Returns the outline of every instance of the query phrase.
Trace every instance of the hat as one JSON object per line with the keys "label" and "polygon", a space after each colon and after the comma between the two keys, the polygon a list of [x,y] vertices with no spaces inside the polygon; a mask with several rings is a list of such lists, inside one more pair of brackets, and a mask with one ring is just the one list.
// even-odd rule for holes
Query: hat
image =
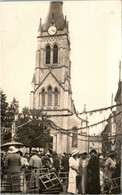
{"label": "hat", "polygon": [[89,154],[93,153],[97,154],[97,151],[95,149],[91,149],[90,153]]}
{"label": "hat", "polygon": [[35,149],[34,149],[30,152],[33,154],[37,154],[39,152]]}
{"label": "hat", "polygon": [[88,153],[87,152],[83,152],[83,153],[80,154],[82,155],[87,155]]}
{"label": "hat", "polygon": [[99,158],[102,154],[100,152],[99,151],[97,155],[98,155]]}
{"label": "hat", "polygon": [[57,155],[57,152],[55,151],[54,150],[52,154],[53,156]]}
{"label": "hat", "polygon": [[18,152],[18,149],[14,146],[10,146],[8,150],[8,154],[10,154]]}
{"label": "hat", "polygon": [[74,150],[73,150],[71,155],[73,156],[79,153],[80,152],[76,149]]}
{"label": "hat", "polygon": [[115,150],[111,150],[109,154],[107,155],[109,156],[113,156],[117,155],[117,152]]}
{"label": "hat", "polygon": [[21,157],[23,154],[23,152],[19,150],[17,153],[20,154]]}
{"label": "hat", "polygon": [[102,160],[104,159],[102,154],[101,156],[100,154],[99,159]]}
{"label": "hat", "polygon": [[50,156],[50,153],[48,152],[44,155],[49,156]]}

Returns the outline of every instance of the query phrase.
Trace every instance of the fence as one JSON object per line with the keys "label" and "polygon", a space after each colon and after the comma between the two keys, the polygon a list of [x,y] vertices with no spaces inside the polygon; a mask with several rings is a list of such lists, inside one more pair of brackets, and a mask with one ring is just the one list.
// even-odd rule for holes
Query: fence
{"label": "fence", "polygon": [[104,189],[103,194],[120,194],[120,179],[122,179],[122,178],[118,177],[117,178],[109,179],[105,179],[104,184]]}
{"label": "fence", "polygon": [[12,174],[10,173],[4,174],[4,176],[1,181],[1,193],[13,193],[26,194],[45,193],[50,193],[48,194],[54,193],[52,194],[58,193],[63,190],[62,185],[60,180],[54,172],[50,173],[49,170],[49,169],[42,168],[44,169],[34,169],[27,172],[29,173],[20,172]]}
{"label": "fence", "polygon": [[[4,176],[1,181],[1,193],[10,193],[29,194],[57,194],[62,192],[66,194],[67,194],[67,189],[69,180],[68,176],[69,178],[68,172],[59,172],[57,176],[54,172],[50,173],[49,170],[50,169],[41,168],[43,169],[34,169],[27,172],[22,171],[11,175],[7,173],[7,176],[4,172]],[[119,194],[120,192],[120,177],[119,177],[109,180],[106,179],[104,182],[104,191],[101,193],[104,194]],[[70,178],[70,181],[74,181]]]}

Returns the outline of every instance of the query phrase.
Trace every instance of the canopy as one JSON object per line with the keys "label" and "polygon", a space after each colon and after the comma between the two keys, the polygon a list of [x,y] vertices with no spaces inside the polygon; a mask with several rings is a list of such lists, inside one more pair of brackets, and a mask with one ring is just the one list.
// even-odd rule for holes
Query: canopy
{"label": "canopy", "polygon": [[8,142],[2,145],[1,144],[1,149],[6,149],[10,146],[16,146],[17,148],[24,147],[23,143],[12,141],[13,142]]}

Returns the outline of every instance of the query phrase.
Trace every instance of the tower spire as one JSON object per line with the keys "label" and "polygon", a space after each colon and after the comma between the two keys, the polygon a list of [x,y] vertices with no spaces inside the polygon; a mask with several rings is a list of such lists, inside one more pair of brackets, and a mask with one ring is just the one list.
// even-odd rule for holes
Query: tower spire
{"label": "tower spire", "polygon": [[42,26],[41,17],[40,20],[38,31],[38,36],[40,36],[42,32]]}
{"label": "tower spire", "polygon": [[63,2],[61,1],[51,1],[50,4],[48,15],[45,23],[43,29],[43,31],[47,31],[47,30],[50,26],[54,24],[56,26],[57,30],[62,30],[64,27],[65,21],[63,13]]}

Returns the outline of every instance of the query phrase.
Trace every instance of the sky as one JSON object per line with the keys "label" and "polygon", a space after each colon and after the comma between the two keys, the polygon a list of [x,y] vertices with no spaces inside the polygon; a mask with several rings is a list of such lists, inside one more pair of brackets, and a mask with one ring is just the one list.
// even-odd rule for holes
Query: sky
{"label": "sky", "polygon": [[[121,41],[121,1],[117,0],[107,1],[96,0],[98,1],[64,1],[63,6],[63,12],[69,22],[69,29],[71,45],[71,51],[70,55],[71,61],[71,73],[72,95],[77,112],[82,112],[85,104],[87,110],[92,110],[111,106],[111,98],[113,92],[113,97],[115,97],[118,85],[119,77],[119,62],[122,58]],[[30,94],[32,77],[34,72],[35,64],[35,55],[37,48],[37,35],[40,18],[42,18],[42,23],[44,23],[48,12],[49,2],[39,1],[24,1],[18,2],[0,2],[0,48],[1,78],[1,88],[7,96],[7,101],[11,102],[14,96],[19,102],[20,112],[24,106],[30,107]],[[92,116],[88,116],[88,120],[93,124],[108,117],[109,112],[103,112],[102,114],[96,113]],[[94,133],[102,131],[103,125],[91,130]],[[114,100],[112,104],[115,104]]]}

